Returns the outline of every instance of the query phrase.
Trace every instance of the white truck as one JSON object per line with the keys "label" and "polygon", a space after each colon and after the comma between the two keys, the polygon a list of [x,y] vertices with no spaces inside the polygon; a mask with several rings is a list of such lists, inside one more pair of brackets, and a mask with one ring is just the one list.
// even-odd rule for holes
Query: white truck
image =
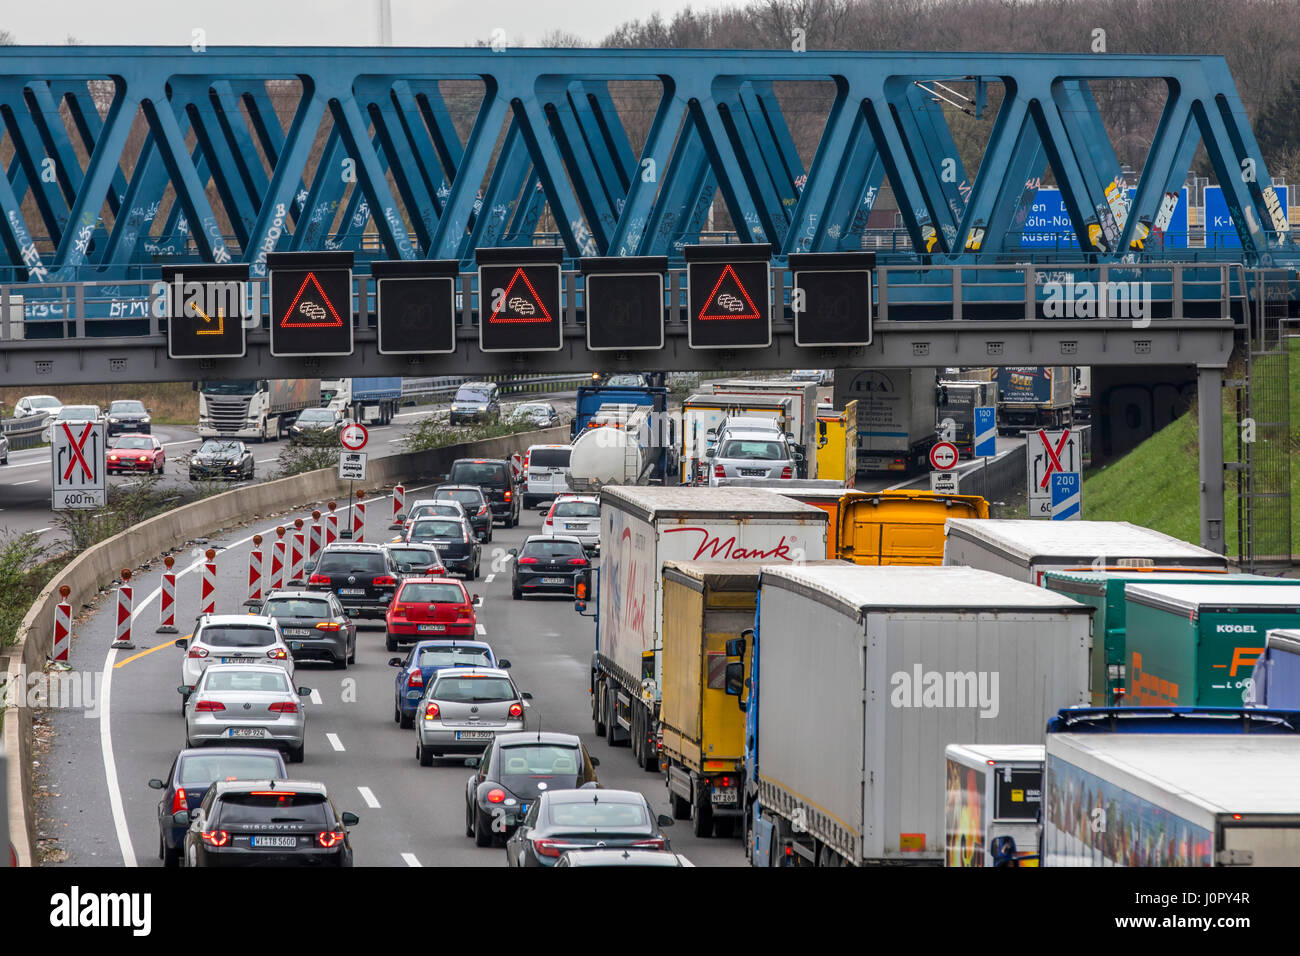
{"label": "white truck", "polygon": [[1088,708],[1077,712],[1063,711],[1047,725],[1044,783],[1043,866],[1141,866],[1145,867],[1294,866],[1300,857],[1300,736],[1291,711],[1176,708]]}
{"label": "white truck", "polygon": [[942,864],[944,855],[944,751],[953,739],[976,745],[1016,744],[1039,739],[1047,719],[1062,707],[1087,703],[1090,609],[1057,593],[970,568],[826,565],[762,570],[748,693],[738,695],[747,717],[746,752],[747,845],[754,865],[860,865],[880,863]]}
{"label": "white truck", "polygon": [[656,769],[658,756],[656,731],[662,683],[662,577],[664,561],[717,561],[741,564],[788,562],[825,558],[828,515],[823,510],[778,496],[745,489],[609,486],[601,494],[601,564],[597,578],[596,651],[591,661],[592,715],[597,733],[613,744],[630,742],[634,756],[644,769]]}
{"label": "white truck", "polygon": [[997,858],[995,851],[1001,838],[1010,837],[1018,849],[1015,865],[1037,866],[1037,847],[1042,796],[1044,749],[1043,745],[967,745],[949,744],[945,751],[945,840],[944,865],[951,867],[990,867],[1010,864]]}
{"label": "white truck", "polygon": [[1069,568],[1104,570],[1122,566],[1227,569],[1225,556],[1150,529],[1120,521],[1047,521],[1028,519],[971,519],[949,518],[945,527],[944,565],[961,565],[987,570],[1041,586],[1044,572]]}
{"label": "white truck", "polygon": [[273,380],[242,380],[206,381],[194,384],[199,394],[199,438],[219,437],[263,441],[279,438],[292,424],[302,410],[321,407],[321,388],[319,379]]}
{"label": "white truck", "polygon": [[859,472],[884,472],[909,473],[927,468],[929,451],[938,440],[936,431],[937,401],[935,368],[910,369],[878,369],[838,370],[835,381],[834,406],[841,409],[851,401],[857,400],[857,467]]}
{"label": "white truck", "polygon": [[332,410],[341,411],[347,420],[378,425],[389,425],[400,409],[404,393],[404,381],[400,376],[334,379],[321,381],[322,400]]}
{"label": "white truck", "polygon": [[679,458],[681,484],[694,484],[697,476],[704,475],[704,453],[712,443],[711,439],[727,418],[745,417],[769,419],[775,422],[783,432],[791,432],[790,417],[791,399],[779,397],[756,397],[740,398],[715,395],[711,393],[696,393],[687,398],[682,405],[681,452]]}
{"label": "white truck", "polygon": [[711,382],[710,390],[715,397],[728,399],[751,400],[766,398],[788,399],[786,432],[792,435],[798,451],[804,453],[804,461],[797,476],[801,478],[816,478],[817,406],[818,385],[813,382],[798,382],[786,379],[770,380],[728,380]]}

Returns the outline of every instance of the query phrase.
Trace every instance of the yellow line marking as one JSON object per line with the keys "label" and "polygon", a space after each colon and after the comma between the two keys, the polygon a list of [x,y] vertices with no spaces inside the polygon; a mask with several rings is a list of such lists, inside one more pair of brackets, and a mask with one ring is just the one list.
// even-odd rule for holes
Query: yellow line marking
{"label": "yellow line marking", "polygon": [[[174,647],[174,640],[180,638],[174,638],[173,640],[165,642],[154,647],[140,652],[114,664],[114,669],[120,668],[138,659],[153,653],[165,647]],[[185,637],[186,641],[193,635],[188,633]]]}

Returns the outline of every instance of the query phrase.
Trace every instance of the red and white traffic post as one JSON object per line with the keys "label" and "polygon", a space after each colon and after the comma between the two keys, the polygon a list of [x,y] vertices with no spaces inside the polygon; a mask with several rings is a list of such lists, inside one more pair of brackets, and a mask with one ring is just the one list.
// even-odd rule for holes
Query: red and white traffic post
{"label": "red and white traffic post", "polygon": [[352,541],[364,543],[365,537],[366,509],[364,489],[359,489],[356,495],[356,500],[353,506],[352,526]]}
{"label": "red and white traffic post", "polygon": [[131,639],[131,630],[133,610],[133,589],[130,583],[131,573],[130,569],[123,569],[121,576],[122,583],[118,590],[116,638],[111,647],[122,649],[131,649],[135,647]]}
{"label": "red and white traffic post", "polygon": [[292,535],[290,549],[289,582],[303,583],[305,555],[305,536],[303,530],[304,521],[298,517],[294,522],[295,529]]}
{"label": "red and white traffic post", "polygon": [[248,597],[244,604],[250,607],[260,607],[263,600],[262,586],[263,570],[263,553],[261,549],[263,537],[259,534],[252,537],[254,548],[250,551],[248,581]]}
{"label": "red and white traffic post", "polygon": [[55,609],[54,624],[54,635],[52,653],[52,661],[67,662],[69,658],[71,621],[70,606],[68,600],[70,593],[70,588],[65,585],[59,588],[60,600]]}
{"label": "red and white traffic post", "polygon": [[210,548],[205,551],[206,562],[201,566],[201,586],[200,615],[215,613],[216,574],[217,570],[215,560],[216,550]]}
{"label": "red and white traffic post", "polygon": [[164,560],[165,570],[162,576],[162,583],[160,595],[160,623],[155,633],[170,634],[179,633],[175,624],[175,607],[176,575],[173,570],[175,562],[173,556],[166,556]]}
{"label": "red and white traffic post", "polygon": [[312,515],[312,524],[309,530],[308,559],[314,563],[316,559],[317,554],[321,547],[322,532],[321,521],[321,512],[318,510],[313,510]]}
{"label": "red and white traffic post", "polygon": [[286,558],[286,544],[284,537],[286,530],[284,526],[278,526],[276,530],[277,538],[272,547],[271,568],[268,589],[272,591],[280,589],[284,586],[284,581]]}
{"label": "red and white traffic post", "polygon": [[338,540],[338,516],[336,513],[337,503],[332,500],[328,502],[328,515],[326,516],[325,539],[325,545],[328,546]]}
{"label": "red and white traffic post", "polygon": [[399,484],[393,487],[393,516],[390,529],[399,529],[403,526],[401,520],[398,516],[405,510],[405,489],[403,485]]}

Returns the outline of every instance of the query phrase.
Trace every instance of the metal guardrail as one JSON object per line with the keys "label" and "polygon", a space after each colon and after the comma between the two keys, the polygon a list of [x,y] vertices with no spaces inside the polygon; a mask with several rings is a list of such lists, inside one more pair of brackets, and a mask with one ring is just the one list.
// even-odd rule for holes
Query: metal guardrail
{"label": "metal guardrail", "polygon": [[28,416],[20,419],[10,419],[0,420],[0,431],[9,440],[10,450],[19,450],[36,446],[42,443],[42,434],[50,417],[48,413],[43,413],[39,415]]}
{"label": "metal guardrail", "polygon": [[499,385],[502,392],[508,394],[532,391],[545,391],[547,386],[571,384],[575,386],[592,382],[590,375],[553,374],[513,378],[498,375],[473,377],[460,376],[404,379],[402,399],[412,398],[450,396],[465,382],[476,381],[490,381]]}

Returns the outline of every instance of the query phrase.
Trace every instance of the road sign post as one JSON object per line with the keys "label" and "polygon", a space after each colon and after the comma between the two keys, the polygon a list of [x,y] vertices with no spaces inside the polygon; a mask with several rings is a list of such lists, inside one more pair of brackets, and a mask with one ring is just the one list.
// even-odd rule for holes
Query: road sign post
{"label": "road sign post", "polygon": [[106,502],[106,451],[105,426],[103,422],[59,422],[51,427],[52,510],[96,509],[104,507]]}
{"label": "road sign post", "polygon": [[584,277],[583,299],[589,350],[655,350],[664,348],[664,326],[665,318],[664,277],[668,264],[667,257],[583,257],[578,261]]}
{"label": "road sign post", "polygon": [[1052,476],[1056,474],[1080,473],[1082,461],[1078,433],[1070,429],[1050,431],[1040,429],[1027,435],[1028,481],[1028,513],[1030,518],[1051,518],[1053,514],[1052,501]]}
{"label": "road sign post", "polygon": [[958,476],[956,472],[951,470],[943,471],[930,471],[930,480],[931,492],[938,494],[959,494]]}
{"label": "road sign post", "polygon": [[371,262],[371,271],[376,281],[377,325],[377,351],[381,354],[442,354],[454,352],[456,345],[456,282],[460,262],[454,260],[416,260],[384,260]]}
{"label": "road sign post", "polygon": [[367,453],[344,451],[340,453],[338,475],[341,480],[358,481],[366,481],[367,463]]}
{"label": "road sign post", "polygon": [[168,307],[167,320],[168,355],[173,359],[243,358],[246,353],[244,318],[247,311],[246,290],[249,272],[248,265],[213,265],[187,264],[179,266],[162,266],[161,277]]}
{"label": "road sign post", "polygon": [[354,452],[361,451],[366,445],[368,441],[368,429],[360,423],[352,423],[345,426],[340,433],[340,441],[344,449]]}
{"label": "road sign post", "polygon": [[273,357],[312,357],[326,355],[351,355],[353,350],[352,277],[352,252],[287,252],[269,254],[267,260],[270,273],[271,321],[270,352]]}
{"label": "road sign post", "polygon": [[929,458],[932,469],[939,471],[948,471],[954,469],[958,463],[959,455],[958,450],[953,443],[945,441],[939,441],[930,449]]}
{"label": "road sign post", "polygon": [[996,406],[976,406],[974,410],[973,425],[973,456],[984,459],[981,468],[981,494],[987,499],[987,491],[989,459],[996,456],[997,427],[996,422]]}

